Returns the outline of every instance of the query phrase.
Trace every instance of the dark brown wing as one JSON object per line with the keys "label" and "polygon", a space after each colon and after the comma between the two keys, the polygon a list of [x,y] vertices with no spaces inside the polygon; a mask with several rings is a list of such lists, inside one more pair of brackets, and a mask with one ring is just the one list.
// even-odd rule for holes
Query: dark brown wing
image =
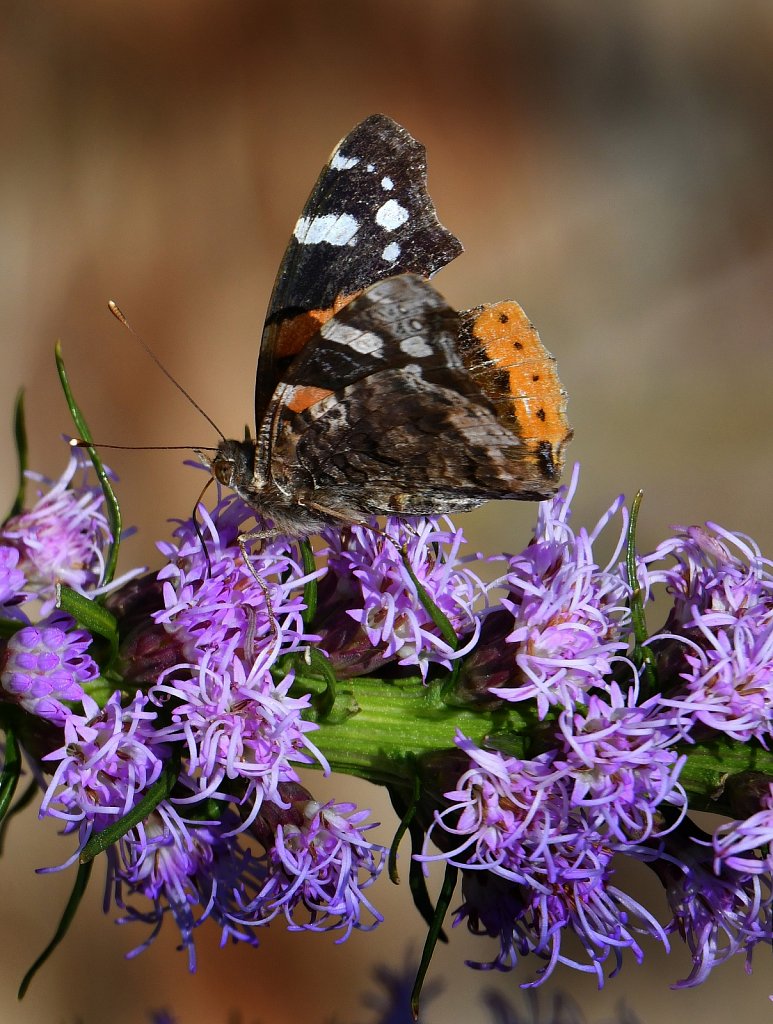
{"label": "dark brown wing", "polygon": [[276,391],[270,411],[273,428],[269,471],[280,489],[345,518],[357,518],[354,512],[419,514],[464,510],[491,498],[541,499],[555,492],[563,459],[563,449],[547,451],[522,435],[517,422],[503,417],[480,379],[466,366],[458,316],[428,282],[413,275],[405,275],[373,285],[321,328],[288,371],[286,383]]}
{"label": "dark brown wing", "polygon": [[281,264],[271,298],[259,354],[256,387],[256,421],[259,428],[277,384],[284,378],[286,369],[316,330],[358,292],[381,279],[409,271],[427,277],[455,258],[463,250],[458,240],[439,223],[427,189],[425,149],[403,128],[385,115],[373,115],[356,126],[337,146],[321,174],[299,218]]}

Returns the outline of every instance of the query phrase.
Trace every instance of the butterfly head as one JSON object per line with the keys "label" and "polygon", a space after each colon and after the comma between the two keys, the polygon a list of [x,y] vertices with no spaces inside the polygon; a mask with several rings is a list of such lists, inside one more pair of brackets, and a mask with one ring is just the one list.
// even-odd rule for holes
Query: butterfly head
{"label": "butterfly head", "polygon": [[210,457],[202,452],[198,452],[200,458],[217,482],[239,493],[253,481],[255,470],[255,442],[249,438],[243,441],[225,439],[220,442],[214,455]]}

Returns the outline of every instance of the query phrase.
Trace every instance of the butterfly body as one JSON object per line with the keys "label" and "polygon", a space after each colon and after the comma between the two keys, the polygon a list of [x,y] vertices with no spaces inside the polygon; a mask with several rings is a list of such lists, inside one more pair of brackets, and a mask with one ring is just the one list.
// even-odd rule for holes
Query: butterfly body
{"label": "butterfly body", "polygon": [[424,150],[406,131],[387,118],[377,114],[358,125],[334,151],[298,221],[275,284],[260,350],[256,391],[257,439],[223,441],[209,466],[218,480],[235,490],[266,524],[259,534],[307,536],[327,525],[363,522],[371,515],[415,515],[465,511],[493,498],[542,499],[556,491],[570,432],[565,415],[566,399],[550,356],[518,305],[510,301],[457,314],[425,278],[461,252],[459,241],[438,223],[427,189]]}

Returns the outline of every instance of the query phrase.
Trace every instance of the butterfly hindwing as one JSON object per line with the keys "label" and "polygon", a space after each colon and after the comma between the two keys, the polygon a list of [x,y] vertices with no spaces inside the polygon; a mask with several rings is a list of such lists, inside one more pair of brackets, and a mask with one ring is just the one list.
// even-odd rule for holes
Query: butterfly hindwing
{"label": "butterfly hindwing", "polygon": [[364,288],[392,275],[411,272],[427,277],[455,258],[463,250],[458,240],[439,223],[427,190],[425,149],[405,129],[384,115],[373,115],[355,127],[337,146],[321,174],[297,222],[277,276],[268,311],[259,356],[256,389],[256,419],[259,426],[276,387],[292,361],[316,330]]}
{"label": "butterfly hindwing", "polygon": [[554,468],[526,445],[515,422],[504,424],[493,401],[466,365],[460,337],[460,319],[428,282],[409,273],[373,285],[321,328],[289,369],[285,383],[276,391],[270,415],[273,426],[271,474],[281,488],[304,496],[309,503],[350,521],[368,513],[420,514],[468,509],[494,497],[541,497],[553,492],[557,482]]}

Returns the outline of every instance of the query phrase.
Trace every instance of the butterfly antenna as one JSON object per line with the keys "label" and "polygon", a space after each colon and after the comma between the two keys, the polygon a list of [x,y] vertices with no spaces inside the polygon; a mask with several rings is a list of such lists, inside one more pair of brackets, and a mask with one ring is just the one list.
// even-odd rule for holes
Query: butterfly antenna
{"label": "butterfly antenna", "polygon": [[122,325],[131,333],[162,372],[168,379],[185,397],[193,406],[208,422],[224,441],[226,439],[224,434],[213,420],[166,368],[152,349],[134,329],[118,306],[113,300],[108,300],[108,309]]}
{"label": "butterfly antenna", "polygon": [[71,438],[69,442],[70,446],[76,448],[90,448],[107,449],[131,451],[166,451],[170,450],[199,451],[209,451],[216,452],[218,449],[214,447],[183,445],[154,445],[144,446],[109,444],[91,441],[80,438]]}
{"label": "butterfly antenna", "polygon": [[211,578],[212,574],[212,566],[210,556],[206,544],[203,532],[199,524],[197,516],[197,510],[207,490],[214,480],[214,477],[210,477],[205,484],[196,500],[191,517],[197,537],[200,542],[206,565],[206,574],[207,578]]}

